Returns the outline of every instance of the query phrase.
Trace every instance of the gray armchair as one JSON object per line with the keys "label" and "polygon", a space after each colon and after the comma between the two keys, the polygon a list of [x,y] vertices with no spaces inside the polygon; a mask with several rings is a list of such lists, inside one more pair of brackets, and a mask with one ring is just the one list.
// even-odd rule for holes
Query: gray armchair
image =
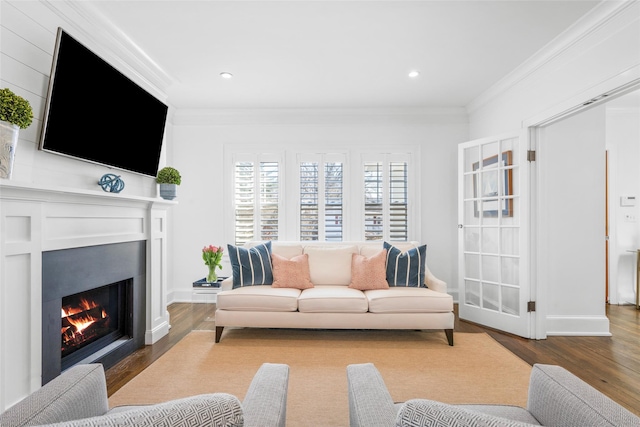
{"label": "gray armchair", "polygon": [[117,407],[109,411],[104,371],[101,364],[78,365],[65,372],[0,415],[0,426],[7,427],[42,425],[69,426],[151,426],[163,425],[180,426],[272,426],[281,427],[285,425],[289,366],[282,364],[265,364],[259,368],[253,379],[242,403],[233,395],[223,393],[205,394],[152,405]]}
{"label": "gray armchair", "polygon": [[394,403],[385,385],[381,375],[374,365],[369,363],[347,366],[349,410],[350,422],[351,427],[378,427],[473,426],[516,427],[536,425],[553,426],[640,426],[640,418],[618,404],[560,366],[535,364],[532,369],[530,381],[527,408],[504,405],[452,405],[425,399],[416,399],[401,403]]}

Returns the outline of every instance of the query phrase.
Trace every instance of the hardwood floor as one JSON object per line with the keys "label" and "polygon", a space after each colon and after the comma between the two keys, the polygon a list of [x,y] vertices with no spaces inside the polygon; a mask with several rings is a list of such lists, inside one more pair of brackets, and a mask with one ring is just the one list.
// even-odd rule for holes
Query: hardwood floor
{"label": "hardwood floor", "polygon": [[[612,306],[607,306],[607,316],[610,318],[612,337],[549,337],[544,340],[529,340],[460,320],[456,314],[455,332],[486,332],[505,347],[530,364],[539,363],[561,365],[594,387],[636,414],[640,416],[640,310],[636,310],[634,306]],[[168,350],[191,331],[197,329],[212,330],[216,328],[213,320],[215,304],[204,304],[176,303],[169,306],[172,327],[169,334],[153,345],[144,347],[106,371],[108,394],[111,395]]]}

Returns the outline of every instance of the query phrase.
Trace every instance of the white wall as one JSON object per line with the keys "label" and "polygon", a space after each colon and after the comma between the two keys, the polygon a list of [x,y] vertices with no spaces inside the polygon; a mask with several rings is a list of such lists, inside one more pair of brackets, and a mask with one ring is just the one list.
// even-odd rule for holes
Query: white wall
{"label": "white wall", "polygon": [[605,1],[593,12],[559,38],[515,70],[501,82],[480,96],[468,106],[471,140],[521,129],[523,122],[536,118],[543,119],[546,113],[561,111],[640,77],[637,69],[640,65],[640,3]]}
{"label": "white wall", "polygon": [[[97,31],[94,20],[90,22],[80,18],[67,2],[55,2],[47,4],[37,1],[0,1],[0,49],[2,53],[0,64],[0,87],[6,87],[29,101],[34,111],[34,120],[31,126],[24,130],[20,130],[12,180],[31,184],[101,191],[97,183],[100,177],[106,173],[114,173],[109,168],[37,150],[41,129],[56,37],[57,27],[62,27],[82,43],[160,99],[166,102],[163,83],[147,77],[151,74],[137,58],[131,58],[127,52],[128,46],[118,43],[114,37],[107,37],[107,27]],[[150,197],[156,197],[157,191],[154,179],[133,173],[117,170],[126,185],[123,194]],[[113,121],[113,146],[103,149],[120,149],[126,156],[127,149],[131,147],[131,141],[127,141],[125,128],[129,124]],[[171,124],[168,125],[165,141],[171,133]],[[91,135],[86,135],[86,144],[92,144]],[[73,123],[68,131],[73,132]],[[105,132],[102,128],[96,132]],[[163,161],[167,156],[163,153]]]}
{"label": "white wall", "polygon": [[[640,77],[640,2],[603,2],[596,11],[566,33],[500,83],[469,105],[470,134],[473,139],[518,130],[524,126],[538,123],[591,98],[634,81]],[[573,279],[560,271],[563,267],[543,258],[538,262],[538,271],[548,271],[551,282],[539,280],[536,287],[539,315],[537,336],[543,338],[548,334],[588,334],[601,335],[606,322],[603,318],[604,300],[602,274],[596,272],[598,279],[586,282],[586,287],[576,287]],[[592,208],[589,204],[567,205],[554,207],[552,212],[541,212],[542,219],[537,224],[539,233],[545,236],[562,229],[568,211],[582,226],[595,227],[594,223],[581,220],[583,210]],[[598,265],[604,266],[603,243],[595,238],[591,246],[566,251],[561,256],[566,265],[575,267],[600,258]],[[574,182],[577,187],[566,187],[567,196],[579,190],[580,184],[573,180],[573,170],[568,170],[560,163],[550,162],[555,159],[551,156],[536,161],[539,176]],[[593,148],[578,144],[573,149],[561,154],[586,159],[576,171],[583,174],[595,172],[602,180],[603,159],[591,154]],[[604,184],[594,182],[596,190]],[[592,323],[583,319],[595,319]],[[538,247],[541,252],[548,248]],[[602,145],[605,136],[602,132]]]}
{"label": "white wall", "polygon": [[[630,105],[620,105],[616,100],[607,104],[606,117],[606,143],[609,154],[609,175],[610,269],[609,273],[610,285],[610,302],[617,304],[635,304],[635,294],[636,254],[628,251],[635,251],[640,248],[640,166],[640,97],[636,93]],[[635,206],[624,206],[621,202],[622,196],[635,196]]]}
{"label": "white wall", "polygon": [[[183,182],[179,189],[179,205],[173,209],[172,243],[181,250],[176,254],[171,289],[174,301],[191,301],[191,283],[205,276],[206,269],[200,257],[202,246],[210,244],[217,245],[231,243],[226,236],[234,233],[225,233],[234,223],[224,223],[223,209],[231,209],[232,200],[223,200],[222,195],[225,180],[221,173],[224,147],[245,144],[275,146],[296,150],[324,146],[340,147],[354,153],[373,146],[416,145],[420,146],[421,158],[415,163],[420,170],[421,234],[418,239],[428,245],[428,263],[434,274],[449,283],[453,294],[457,296],[456,287],[456,161],[457,143],[464,141],[468,134],[466,115],[459,110],[433,111],[276,111],[263,110],[228,113],[197,111],[180,111],[175,116],[174,139],[180,142],[180,149],[174,152],[173,163],[182,172]],[[222,274],[229,275],[230,269],[227,264]]]}

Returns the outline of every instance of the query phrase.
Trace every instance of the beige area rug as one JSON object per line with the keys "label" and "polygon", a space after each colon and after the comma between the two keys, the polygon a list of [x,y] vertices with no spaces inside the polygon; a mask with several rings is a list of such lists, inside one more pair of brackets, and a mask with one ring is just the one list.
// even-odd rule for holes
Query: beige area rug
{"label": "beige area rug", "polygon": [[403,401],[413,398],[425,398],[451,403],[498,403],[525,406],[531,366],[502,346],[487,334],[458,333],[454,334],[455,346],[448,346],[444,332],[397,331],[367,331],[267,329],[236,329],[226,328],[220,343],[214,345],[214,333],[210,331],[193,331],[160,358],[109,398],[110,405],[154,403],[197,394],[216,392],[230,393],[242,400],[254,374],[263,362],[289,364],[290,370],[287,411],[287,426],[314,426],[314,420],[322,420],[322,426],[349,426],[346,368],[349,364],[372,362],[379,369],[394,401]]}

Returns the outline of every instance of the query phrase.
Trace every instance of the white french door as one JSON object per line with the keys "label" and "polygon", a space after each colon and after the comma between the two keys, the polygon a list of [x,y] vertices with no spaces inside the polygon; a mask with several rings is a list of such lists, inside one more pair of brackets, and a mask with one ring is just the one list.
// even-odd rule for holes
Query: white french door
{"label": "white french door", "polygon": [[459,317],[463,319],[528,338],[533,337],[530,309],[529,258],[529,164],[527,160],[527,147],[524,135],[512,134],[499,137],[486,138],[461,144],[458,149],[459,193],[458,212],[459,292]]}

